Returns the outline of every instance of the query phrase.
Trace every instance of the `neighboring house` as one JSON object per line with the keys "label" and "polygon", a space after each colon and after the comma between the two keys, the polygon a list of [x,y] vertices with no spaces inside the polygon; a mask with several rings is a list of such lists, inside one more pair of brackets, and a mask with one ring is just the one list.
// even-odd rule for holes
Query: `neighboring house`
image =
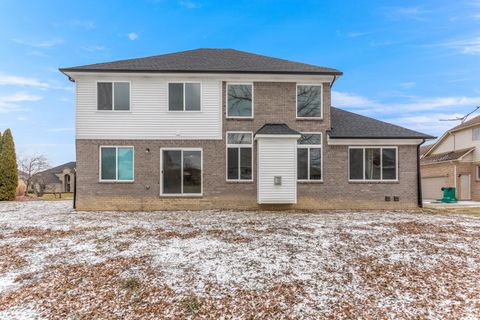
{"label": "neighboring house", "polygon": [[34,188],[40,189],[40,185],[44,185],[44,191],[47,193],[51,193],[74,192],[74,175],[76,164],[76,162],[69,162],[62,165],[51,168],[36,174],[32,179],[31,190],[32,192]]}
{"label": "neighboring house", "polygon": [[269,207],[307,209],[332,208],[415,208],[419,201],[418,146],[431,136],[331,107],[331,86],[342,73],[338,70],[279,59],[228,49],[198,49],[163,55],[60,69],[76,86],[77,208],[83,210],[139,210],[221,208],[250,209]]}
{"label": "neighboring house", "polygon": [[423,197],[427,199],[438,199],[442,197],[441,187],[457,187],[457,198],[461,200],[480,200],[480,173],[478,168],[480,163],[480,115],[447,131],[434,144],[429,145],[422,156],[421,163],[421,169]]}

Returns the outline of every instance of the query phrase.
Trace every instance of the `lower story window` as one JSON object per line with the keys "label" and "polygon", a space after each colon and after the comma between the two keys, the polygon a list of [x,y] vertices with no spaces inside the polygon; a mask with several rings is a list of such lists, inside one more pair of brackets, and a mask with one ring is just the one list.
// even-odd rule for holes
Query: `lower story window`
{"label": "lower story window", "polygon": [[321,133],[304,133],[301,137],[297,143],[297,179],[301,181],[316,180],[322,180],[322,138]]}
{"label": "lower story window", "polygon": [[161,193],[167,195],[202,195],[202,149],[162,149],[161,153],[162,169],[162,186]]}
{"label": "lower story window", "polygon": [[102,146],[100,149],[101,156],[100,157],[100,181],[134,181],[134,147],[112,146]]}
{"label": "lower story window", "polygon": [[253,141],[251,132],[227,132],[227,181],[252,181],[253,178],[252,173],[252,159]]}
{"label": "lower story window", "polygon": [[368,181],[380,181],[397,180],[397,148],[387,147],[349,147],[349,180]]}

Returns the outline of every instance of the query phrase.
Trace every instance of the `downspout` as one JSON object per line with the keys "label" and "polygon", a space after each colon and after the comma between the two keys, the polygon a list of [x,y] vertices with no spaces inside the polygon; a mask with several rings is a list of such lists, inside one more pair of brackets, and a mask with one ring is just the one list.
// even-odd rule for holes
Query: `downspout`
{"label": "downspout", "polygon": [[423,139],[421,143],[417,145],[417,203],[419,208],[422,208],[423,206],[422,190],[421,183],[420,161],[420,147],[425,141],[425,139]]}
{"label": "downspout", "polygon": [[330,85],[330,88],[332,88],[334,83],[335,83],[335,82],[337,78],[336,74],[335,76],[334,74],[333,79]]}
{"label": "downspout", "polygon": [[73,200],[73,209],[76,209],[76,199],[77,189],[76,191],[77,180],[76,175],[77,177],[76,168],[74,168],[74,183]]}

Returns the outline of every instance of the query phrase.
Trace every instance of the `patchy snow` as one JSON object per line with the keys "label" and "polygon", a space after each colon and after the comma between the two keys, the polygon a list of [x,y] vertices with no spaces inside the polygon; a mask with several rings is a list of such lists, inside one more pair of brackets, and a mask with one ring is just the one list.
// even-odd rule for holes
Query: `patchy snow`
{"label": "patchy snow", "polygon": [[0,262],[0,319],[19,311],[18,319],[29,319],[28,314],[65,318],[92,318],[99,312],[109,318],[127,318],[133,314],[146,318],[167,317],[189,317],[196,314],[213,317],[256,318],[317,318],[333,316],[341,318],[361,317],[368,318],[480,318],[480,219],[476,216],[419,213],[415,212],[341,212],[319,213],[206,211],[196,212],[74,212],[67,201],[45,202],[0,202],[0,254],[4,263]]}

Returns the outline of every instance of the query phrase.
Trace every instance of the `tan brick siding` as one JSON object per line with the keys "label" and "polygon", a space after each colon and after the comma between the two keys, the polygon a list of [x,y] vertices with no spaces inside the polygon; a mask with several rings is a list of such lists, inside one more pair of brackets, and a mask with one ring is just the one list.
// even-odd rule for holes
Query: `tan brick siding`
{"label": "tan brick siding", "polygon": [[[417,208],[416,146],[399,146],[399,182],[385,183],[349,183],[347,175],[348,169],[348,146],[327,146],[326,131],[330,126],[330,89],[328,84],[324,84],[324,120],[296,120],[295,99],[296,83],[277,83],[255,82],[254,87],[254,119],[244,119],[240,120],[226,119],[225,94],[226,83],[223,84],[223,140],[179,140],[77,140],[77,209],[84,210],[190,210],[209,208],[254,209],[326,209]],[[226,152],[225,131],[257,131],[264,123],[285,123],[295,130],[302,132],[323,132],[323,167],[324,183],[298,183],[298,201],[297,205],[277,206],[258,206],[256,202],[256,180],[257,176],[256,145],[254,147],[254,182],[226,182]],[[175,198],[160,197],[160,149],[166,147],[203,147],[203,197]],[[135,183],[99,183],[99,145],[132,145],[135,149]],[[392,201],[386,203],[385,196],[392,196]],[[393,202],[393,196],[400,197],[400,202]]]}

